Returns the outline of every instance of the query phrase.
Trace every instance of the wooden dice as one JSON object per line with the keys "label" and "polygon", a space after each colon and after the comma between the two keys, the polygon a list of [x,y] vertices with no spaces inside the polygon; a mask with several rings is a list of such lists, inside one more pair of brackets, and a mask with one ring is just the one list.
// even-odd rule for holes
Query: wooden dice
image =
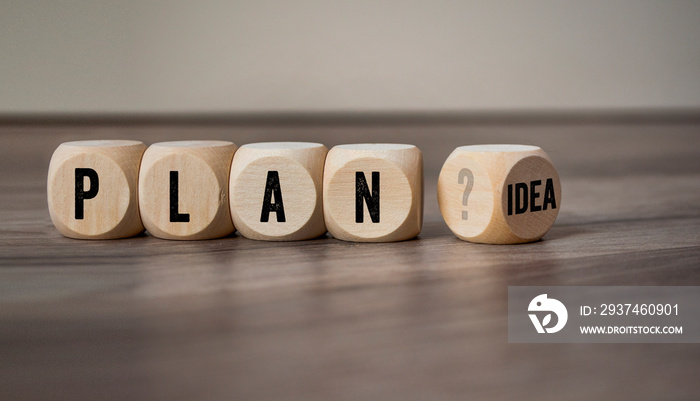
{"label": "wooden dice", "polygon": [[[145,229],[156,238],[188,240],[218,238],[233,233],[235,225],[244,237],[258,240],[279,241],[301,240],[319,237],[328,230],[336,239],[360,242],[390,242],[413,238],[421,232],[423,212],[423,164],[421,151],[413,145],[393,144],[358,144],[337,146],[330,150],[318,143],[284,142],[247,144],[239,149],[229,141],[186,141],[157,143],[147,148],[139,141],[83,141],[64,143],[57,148],[50,162],[47,189],[50,215],[58,230],[70,238],[122,238],[138,234]],[[555,221],[561,205],[561,188],[557,172],[548,156],[539,147],[519,145],[476,145],[457,148],[446,160],[438,180],[438,202],[444,220],[456,236],[467,241],[497,244],[512,244],[536,241],[546,233]]]}
{"label": "wooden dice", "polygon": [[137,185],[140,160],[146,147],[142,142],[125,140],[95,140],[62,143],[55,151],[50,162],[47,183],[47,195],[49,211],[52,221],[59,232],[68,237],[86,239],[112,239],[128,237],[141,233],[144,229],[139,214]]}
{"label": "wooden dice", "polygon": [[323,198],[325,222],[329,232],[336,238],[349,241],[366,242],[384,242],[405,240],[417,236],[422,228],[423,206],[423,167],[421,151],[413,145],[393,144],[357,144],[335,146],[327,154],[323,180]]}
{"label": "wooden dice", "polygon": [[231,217],[240,234],[250,239],[278,241],[301,240],[318,237],[326,233],[323,211],[322,194],[324,164],[328,150],[324,145],[316,143],[289,142],[247,144],[239,148],[234,157],[231,167],[229,188]]}
{"label": "wooden dice", "polygon": [[229,171],[236,147],[233,143],[222,141],[180,141],[156,143],[150,146],[144,153],[139,174],[139,203],[143,225],[153,236],[166,239],[192,240],[218,238],[232,233],[234,229],[229,210],[228,185]]}
{"label": "wooden dice", "polygon": [[496,244],[512,244],[536,241],[546,233],[555,221],[561,205],[561,188],[558,174],[547,154],[540,147],[520,145],[476,145],[459,147],[453,151],[444,164],[438,180],[438,203],[445,222],[458,238],[472,242]]}

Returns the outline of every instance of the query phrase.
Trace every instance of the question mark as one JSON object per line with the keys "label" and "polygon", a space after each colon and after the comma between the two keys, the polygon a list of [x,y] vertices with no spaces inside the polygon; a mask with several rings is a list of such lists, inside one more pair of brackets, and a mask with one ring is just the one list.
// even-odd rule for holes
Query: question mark
{"label": "question mark", "polygon": [[[460,170],[458,177],[458,184],[464,184],[464,177],[468,177],[466,187],[463,193],[462,202],[466,209],[469,195],[473,187],[474,183],[474,177],[472,172],[468,168],[464,168]],[[463,209],[462,214],[462,220],[468,220],[468,211]]]}

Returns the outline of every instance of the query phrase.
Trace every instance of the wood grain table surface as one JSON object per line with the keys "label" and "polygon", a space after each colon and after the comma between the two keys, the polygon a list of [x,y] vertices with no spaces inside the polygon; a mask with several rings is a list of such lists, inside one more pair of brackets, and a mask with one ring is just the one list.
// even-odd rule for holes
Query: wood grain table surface
{"label": "wood grain table surface", "polygon": [[[0,129],[0,400],[9,400],[399,400],[530,399],[534,400],[651,399],[700,400],[700,344],[509,344],[507,337],[507,287],[527,285],[700,285],[700,123],[691,121],[579,123],[438,123],[423,124],[206,124],[2,125]],[[281,243],[253,241],[237,236],[207,241],[180,242],[160,240],[147,236],[115,241],[85,241],[63,238],[51,224],[46,203],[46,175],[50,156],[60,142],[91,138],[130,138],[147,142],[187,139],[226,139],[241,144],[262,141],[317,141],[328,145],[361,142],[415,143],[425,154],[425,224],[419,238],[401,243],[363,244],[338,241],[329,236],[309,241]],[[443,222],[437,206],[436,183],[441,164],[456,146],[483,143],[535,144],[546,150],[559,170],[563,189],[560,217],[541,242],[513,246],[478,245],[457,240]]]}

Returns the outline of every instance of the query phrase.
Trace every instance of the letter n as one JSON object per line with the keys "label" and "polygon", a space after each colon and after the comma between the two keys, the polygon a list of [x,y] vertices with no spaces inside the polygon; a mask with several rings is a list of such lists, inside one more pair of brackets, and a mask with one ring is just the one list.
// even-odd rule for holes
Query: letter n
{"label": "letter n", "polygon": [[372,188],[371,195],[364,172],[356,172],[356,223],[364,223],[363,203],[366,202],[370,217],[373,223],[380,223],[380,173],[375,170],[372,174]]}

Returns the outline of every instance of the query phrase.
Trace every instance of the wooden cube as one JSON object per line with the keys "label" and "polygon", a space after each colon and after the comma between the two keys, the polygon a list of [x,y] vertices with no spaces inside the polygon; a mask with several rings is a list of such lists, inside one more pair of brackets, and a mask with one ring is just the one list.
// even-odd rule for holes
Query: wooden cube
{"label": "wooden cube", "polygon": [[237,147],[232,142],[219,141],[178,141],[157,143],[150,146],[145,152],[142,160],[139,178],[139,203],[142,220],[145,227],[153,236],[164,239],[193,240],[218,238],[231,234],[234,229],[229,210],[228,179],[232,159]]}
{"label": "wooden cube", "polygon": [[234,156],[231,168],[229,188],[231,214],[233,222],[240,234],[247,238],[259,240],[282,241],[301,240],[315,238],[327,232],[323,215],[322,193],[324,164],[328,150],[324,145],[316,143],[289,142],[247,144],[240,147]]}
{"label": "wooden cube", "polygon": [[330,150],[326,159],[323,182],[324,217],[328,230],[334,237],[342,240],[364,242],[387,242],[411,239],[419,234],[422,226],[423,208],[423,172],[422,153],[416,146],[400,144],[354,144],[336,146]]}
{"label": "wooden cube", "polygon": [[561,206],[561,188],[558,174],[548,155],[540,147],[521,145],[477,145],[459,147],[453,151],[444,164],[438,180],[438,202],[444,220],[455,235],[460,239],[473,242],[495,244],[512,244],[530,242],[540,239],[554,223]]}
{"label": "wooden cube", "polygon": [[47,196],[50,215],[53,223],[60,233],[68,237],[86,239],[111,239],[129,237],[141,233],[144,229],[139,214],[137,185],[140,161],[146,147],[142,142],[126,140],[94,140],[68,142],[61,144],[55,151],[50,162],[47,183]]}

